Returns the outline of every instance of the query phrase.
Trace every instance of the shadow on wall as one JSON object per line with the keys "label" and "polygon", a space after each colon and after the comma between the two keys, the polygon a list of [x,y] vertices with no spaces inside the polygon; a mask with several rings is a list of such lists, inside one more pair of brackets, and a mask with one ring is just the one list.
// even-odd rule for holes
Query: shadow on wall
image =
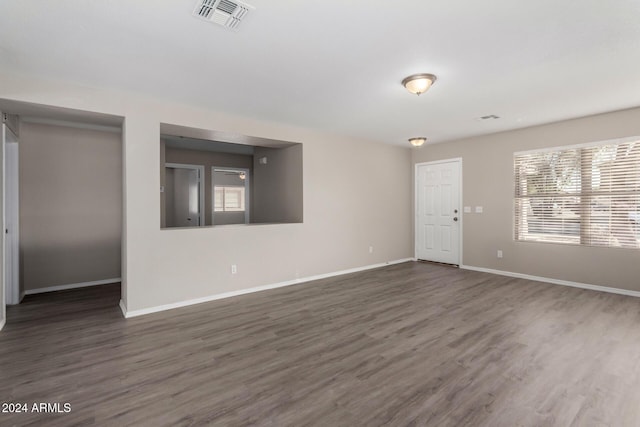
{"label": "shadow on wall", "polygon": [[20,155],[20,222],[21,290],[25,291],[53,286],[75,284],[121,277],[122,202],[122,134],[117,127],[110,130],[66,122],[59,124],[25,122],[21,124]]}

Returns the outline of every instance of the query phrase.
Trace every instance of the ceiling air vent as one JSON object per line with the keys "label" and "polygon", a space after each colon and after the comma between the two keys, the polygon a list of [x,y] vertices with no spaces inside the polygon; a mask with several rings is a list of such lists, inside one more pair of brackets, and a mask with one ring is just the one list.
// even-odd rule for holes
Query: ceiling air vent
{"label": "ceiling air vent", "polygon": [[237,30],[240,23],[246,16],[250,10],[254,9],[252,6],[235,1],[227,0],[200,0],[194,10],[193,15],[197,17],[232,29]]}

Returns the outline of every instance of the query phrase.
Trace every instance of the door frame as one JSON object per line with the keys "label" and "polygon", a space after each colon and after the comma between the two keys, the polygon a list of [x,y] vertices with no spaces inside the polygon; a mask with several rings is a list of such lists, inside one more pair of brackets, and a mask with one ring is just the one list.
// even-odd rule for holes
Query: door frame
{"label": "door frame", "polygon": [[426,166],[439,164],[456,162],[459,166],[459,172],[458,176],[459,182],[459,204],[460,208],[458,241],[458,266],[463,265],[463,226],[464,222],[463,218],[464,214],[463,199],[463,161],[462,157],[457,157],[455,158],[445,159],[434,161],[415,163],[414,168],[414,231],[413,235],[414,239],[414,260],[418,261],[418,231],[419,233],[418,219],[419,199],[418,182],[419,176],[418,171],[420,166]]}
{"label": "door frame", "polygon": [[211,166],[211,206],[212,210],[211,215],[212,225],[215,225],[214,219],[215,215],[215,201],[214,188],[215,190],[214,173],[216,171],[225,171],[232,172],[241,171],[245,173],[245,220],[244,224],[250,224],[250,170],[251,169],[245,168],[221,167]]}
{"label": "door frame", "polygon": [[[20,293],[20,276],[19,271],[20,267],[19,256],[19,143],[17,135],[7,126],[5,125],[4,146],[4,175],[3,179],[4,187],[3,191],[4,197],[4,228],[9,231],[5,233],[4,260],[4,277],[6,282],[7,273],[11,273],[11,278],[10,283],[5,283],[5,304],[10,305],[19,304],[23,296]],[[11,135],[12,141],[9,141],[8,135]],[[10,262],[12,267],[7,266]],[[7,252],[7,245],[9,249]]]}
{"label": "door frame", "polygon": [[198,172],[199,198],[199,227],[202,227],[206,225],[205,220],[205,195],[205,178],[204,173],[205,169],[203,165],[183,164],[179,163],[165,163],[165,168],[169,167],[172,168],[182,169],[197,170]]}
{"label": "door frame", "polygon": [[[1,182],[0,187],[1,194],[0,197],[1,206],[0,211],[2,225],[2,229],[6,228],[5,219],[5,206],[6,202],[5,191],[5,179],[4,175],[6,170],[5,161],[6,132],[7,126],[3,121],[0,133],[0,157],[1,155],[0,163],[2,170],[0,177]],[[6,292],[5,277],[6,273],[5,246],[5,234],[3,231],[0,235],[0,252],[2,255],[0,261],[3,270],[0,273],[0,309],[1,313],[0,324],[0,330],[6,325]]]}

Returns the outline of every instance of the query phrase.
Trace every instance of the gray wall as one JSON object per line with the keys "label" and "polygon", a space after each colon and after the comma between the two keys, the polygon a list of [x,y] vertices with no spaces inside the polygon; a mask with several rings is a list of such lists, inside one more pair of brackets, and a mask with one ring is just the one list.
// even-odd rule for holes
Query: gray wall
{"label": "gray wall", "polygon": [[[166,175],[166,171],[164,166],[166,162],[166,147],[165,142],[161,140],[160,143],[160,186],[166,189],[160,193],[160,224],[161,228],[166,227],[167,220],[166,216],[167,196],[168,193],[166,187],[167,182]],[[173,192],[169,193],[173,195]]]}
{"label": "gray wall", "polygon": [[[168,147],[164,148],[164,143],[161,146],[161,159],[164,150],[164,161],[160,169],[162,186],[165,182],[164,173],[164,163],[174,163],[198,165],[203,165],[205,170],[205,225],[212,225],[212,201],[211,170],[211,166],[232,167],[252,169],[252,156],[248,155],[220,153],[206,151],[179,149]],[[163,226],[162,219],[166,215],[162,212],[165,208],[164,197],[161,197],[161,222]]]}
{"label": "gray wall", "polygon": [[23,123],[21,127],[19,161],[20,173],[20,231],[21,281],[25,290],[117,278],[121,277],[122,189],[122,137],[120,133],[32,123]]}
{"label": "gray wall", "polygon": [[[290,223],[303,222],[303,181],[302,144],[297,144],[290,147],[282,148],[270,148],[256,147],[254,154],[253,205],[253,215],[252,222],[261,223],[269,223],[286,222]],[[267,157],[267,165],[259,164],[260,157]]]}
{"label": "gray wall", "polygon": [[163,180],[164,182],[164,190],[163,195],[165,202],[163,205],[163,209],[161,209],[162,214],[163,226],[166,226],[166,224],[175,224],[174,213],[174,208],[168,208],[174,206],[175,201],[174,197],[175,193],[174,182],[174,169],[168,169],[164,168]]}
{"label": "gray wall", "polygon": [[[640,108],[632,109],[551,124],[438,144],[424,146],[413,151],[413,163],[461,157],[463,161],[463,206],[483,206],[484,214],[471,213],[463,214],[463,264],[473,266],[583,283],[640,291],[640,267],[638,250],[617,248],[588,247],[532,242],[516,242],[513,238],[513,198],[514,194],[513,161],[513,152],[542,148],[600,141],[621,137],[640,135]],[[496,253],[498,249],[503,250],[504,258],[498,260]]]}

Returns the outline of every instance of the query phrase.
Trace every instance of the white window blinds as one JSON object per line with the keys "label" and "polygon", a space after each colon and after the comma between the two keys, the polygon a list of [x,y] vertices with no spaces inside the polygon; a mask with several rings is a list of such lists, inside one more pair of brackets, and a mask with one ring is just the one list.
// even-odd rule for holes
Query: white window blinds
{"label": "white window blinds", "polygon": [[600,246],[640,248],[640,137],[622,141],[608,142],[595,145],[559,148],[541,151],[514,154],[515,194],[514,236],[516,240],[551,242]]}
{"label": "white window blinds", "polygon": [[245,188],[238,186],[214,186],[214,212],[241,212],[245,211]]}

